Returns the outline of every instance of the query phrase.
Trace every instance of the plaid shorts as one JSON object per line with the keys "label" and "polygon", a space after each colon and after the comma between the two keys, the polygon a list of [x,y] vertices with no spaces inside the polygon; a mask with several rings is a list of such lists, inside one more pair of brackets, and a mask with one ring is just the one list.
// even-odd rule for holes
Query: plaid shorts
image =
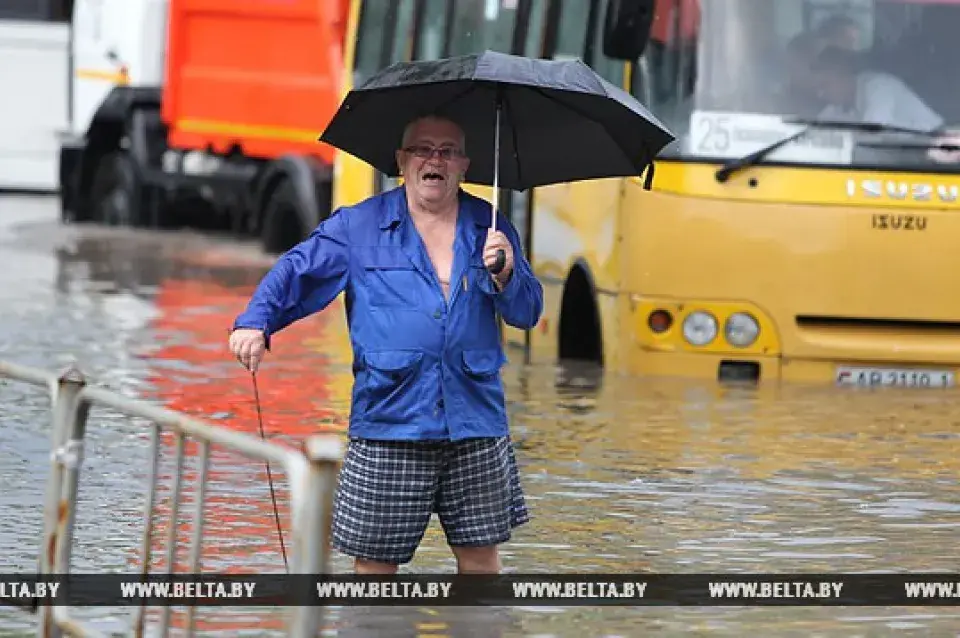
{"label": "plaid shorts", "polygon": [[344,554],[385,563],[402,564],[410,562],[428,526],[432,514],[436,512],[450,546],[490,546],[508,541],[513,528],[529,521],[512,444],[508,437],[471,439],[455,442],[425,442],[383,441],[353,438],[349,441],[341,470],[333,514],[333,545]]}

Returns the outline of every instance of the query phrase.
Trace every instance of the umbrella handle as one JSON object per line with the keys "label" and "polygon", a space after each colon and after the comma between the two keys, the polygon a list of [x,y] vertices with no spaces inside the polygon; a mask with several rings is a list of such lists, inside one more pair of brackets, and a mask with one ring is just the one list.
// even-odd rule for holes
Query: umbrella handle
{"label": "umbrella handle", "polygon": [[496,260],[494,264],[489,268],[489,272],[495,275],[499,274],[504,269],[506,262],[506,252],[502,249],[498,249],[496,256]]}

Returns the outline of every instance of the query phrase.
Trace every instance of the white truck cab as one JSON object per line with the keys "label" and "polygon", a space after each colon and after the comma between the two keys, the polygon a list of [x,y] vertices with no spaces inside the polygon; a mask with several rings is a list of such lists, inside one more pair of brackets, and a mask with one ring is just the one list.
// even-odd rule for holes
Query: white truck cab
{"label": "white truck cab", "polygon": [[134,111],[130,106],[138,100],[155,113],[159,111],[165,64],[168,0],[75,0],[72,14],[70,116],[68,127],[60,139],[59,174],[62,214],[65,221],[95,219],[120,223],[130,222],[128,211],[114,211],[120,219],[108,219],[112,213],[90,209],[100,207],[120,182],[135,181],[134,164],[128,161],[114,168],[114,150],[131,147],[127,120]]}
{"label": "white truck cab", "polygon": [[74,7],[71,50],[73,59],[74,82],[71,94],[72,115],[69,132],[80,137],[86,135],[94,115],[114,87],[119,86],[162,87],[166,44],[167,0],[76,0]]}

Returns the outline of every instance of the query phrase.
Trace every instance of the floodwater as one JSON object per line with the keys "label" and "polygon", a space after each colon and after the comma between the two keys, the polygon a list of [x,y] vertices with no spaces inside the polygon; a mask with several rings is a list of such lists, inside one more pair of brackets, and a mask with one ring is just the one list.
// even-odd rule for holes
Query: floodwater
{"label": "floodwater", "polygon": [[[860,391],[804,386],[723,389],[710,383],[594,376],[591,371],[511,364],[505,373],[518,457],[533,518],[503,550],[506,570],[522,572],[763,572],[955,571],[960,512],[957,391]],[[53,199],[0,198],[0,359],[56,370],[74,362],[97,384],[257,434],[251,379],[225,351],[227,329],[270,261],[254,247],[181,232],[167,235],[59,225]],[[332,609],[325,636],[561,636],[710,635],[807,636],[956,635],[960,620],[958,608],[537,608],[506,609]],[[96,408],[90,415],[77,514],[73,569],[82,572],[137,569],[149,433],[146,424]],[[267,435],[293,444],[314,433],[344,430],[351,378],[340,304],[281,333],[258,378]],[[3,380],[0,385],[0,571],[32,572],[36,565],[49,454],[47,399],[39,389]],[[202,564],[206,571],[283,571],[263,465],[214,448]],[[199,630],[227,635],[266,635],[283,623],[278,610],[199,609]],[[410,571],[453,571],[454,565],[435,520]],[[162,497],[156,509],[152,564],[163,569],[170,502]],[[0,607],[0,635],[31,635],[30,616]],[[122,628],[123,610],[92,608],[78,612],[105,631]],[[191,463],[179,530],[181,563],[186,558],[193,473]],[[274,467],[283,526],[289,530],[285,477]],[[172,441],[164,439],[162,475],[171,476]],[[336,571],[349,571],[349,561],[337,555]]]}

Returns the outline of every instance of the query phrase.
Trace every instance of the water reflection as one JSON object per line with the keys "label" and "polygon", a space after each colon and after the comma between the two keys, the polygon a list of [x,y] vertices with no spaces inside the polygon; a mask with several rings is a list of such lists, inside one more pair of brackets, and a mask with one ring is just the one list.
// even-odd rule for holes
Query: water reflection
{"label": "water reflection", "polygon": [[331,628],[335,630],[337,638],[367,638],[371,636],[387,636],[401,638],[414,638],[452,636],[459,638],[501,638],[514,635],[523,635],[520,617],[514,610],[499,608],[453,607],[359,607],[341,607],[333,612]]}
{"label": "water reflection", "polygon": [[[603,376],[590,366],[557,366],[507,366],[504,377],[518,459],[533,518],[503,549],[506,570],[524,572],[607,572],[951,570],[960,518],[957,392],[855,391],[813,386],[724,387],[694,381]],[[21,263],[36,263],[27,289],[13,285],[23,277],[5,272],[0,312],[14,359],[47,366],[66,348],[85,354],[98,381],[258,436],[250,376],[225,356],[226,329],[270,261],[241,246],[185,236],[59,228],[40,224],[22,231],[1,248]],[[728,609],[586,608],[488,609],[348,608],[331,610],[327,628],[338,635],[531,635],[570,636],[711,633],[730,635],[888,635],[909,628],[927,636],[955,632],[957,614],[939,608],[839,610],[826,608]],[[315,431],[344,431],[352,377],[341,304],[282,333],[258,378],[267,436],[293,446]],[[100,412],[91,425],[81,493],[80,531],[90,537],[74,551],[75,566],[135,565],[146,464],[144,424]],[[263,464],[213,449],[203,569],[280,572],[282,565]],[[22,389],[0,385],[0,401],[17,408],[0,434],[0,476],[23,476],[25,463],[36,469],[37,490],[20,480],[8,484],[28,491],[2,502],[19,507],[42,502],[47,420],[42,398],[24,401]],[[282,627],[279,610],[201,609],[203,628],[228,634]],[[38,517],[8,517],[0,535],[8,564],[29,569],[35,558],[20,540],[37,536]],[[409,571],[451,572],[455,565],[435,521]],[[188,442],[186,483],[177,535],[181,564],[187,555],[197,447]],[[155,509],[154,562],[161,565],[170,508],[167,490]],[[286,476],[273,467],[284,532],[289,532]],[[172,440],[164,438],[162,476],[169,481]],[[333,568],[347,572],[350,561],[336,555]]]}
{"label": "water reflection", "polygon": [[213,282],[227,288],[254,287],[270,264],[269,258],[240,252],[236,248],[211,246],[208,238],[190,235],[139,234],[120,229],[81,228],[69,227],[51,247],[57,266],[54,285],[61,293],[79,288],[105,293],[127,292],[151,300],[161,283],[171,279],[180,281]]}

